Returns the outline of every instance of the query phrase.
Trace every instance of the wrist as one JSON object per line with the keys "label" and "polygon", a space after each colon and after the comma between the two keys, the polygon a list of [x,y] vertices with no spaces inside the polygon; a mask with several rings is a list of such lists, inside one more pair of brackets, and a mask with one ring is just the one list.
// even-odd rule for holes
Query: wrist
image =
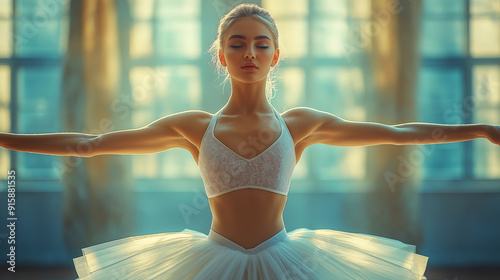
{"label": "wrist", "polygon": [[480,125],[479,135],[481,138],[485,138],[489,140],[491,140],[493,136],[494,128],[492,125]]}

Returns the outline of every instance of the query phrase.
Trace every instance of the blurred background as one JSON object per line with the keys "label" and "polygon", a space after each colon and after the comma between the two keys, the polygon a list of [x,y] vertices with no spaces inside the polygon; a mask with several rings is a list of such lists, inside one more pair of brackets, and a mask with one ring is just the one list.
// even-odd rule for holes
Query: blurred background
{"label": "blurred background", "polygon": [[[84,0],[0,0],[0,131],[19,133],[77,132],[95,134],[116,130],[142,127],[163,116],[187,110],[204,110],[213,114],[226,103],[230,94],[230,83],[224,85],[214,69],[208,49],[215,38],[220,17],[243,1],[233,0]],[[271,103],[280,112],[300,105],[329,112],[348,120],[386,123],[427,122],[450,124],[473,123],[500,124],[500,2],[496,0],[263,0],[254,2],[267,9],[276,20],[280,34],[280,50],[284,58],[276,74],[277,89]],[[322,228],[379,235],[416,245],[418,253],[429,257],[427,279],[500,279],[500,149],[484,139],[457,143],[415,146],[335,147],[317,144],[307,148],[295,169],[284,217],[288,232],[303,227],[315,229]],[[7,271],[8,237],[13,234],[5,225],[0,227],[1,279],[76,279],[72,259],[81,255],[81,248],[128,236],[193,229],[208,234],[211,216],[198,167],[188,151],[177,149],[146,155],[113,155],[88,158],[65,157],[15,152],[0,148],[0,219],[7,225],[8,170],[15,170],[16,200],[15,210],[16,274]]]}

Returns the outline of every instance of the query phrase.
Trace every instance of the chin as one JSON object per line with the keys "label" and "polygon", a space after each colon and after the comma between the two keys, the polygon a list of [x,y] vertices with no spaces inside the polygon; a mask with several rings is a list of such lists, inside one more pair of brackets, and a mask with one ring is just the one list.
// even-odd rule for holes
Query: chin
{"label": "chin", "polygon": [[233,77],[234,79],[244,83],[250,83],[248,84],[255,83],[256,83],[266,79],[266,77],[241,77],[235,76],[237,77]]}
{"label": "chin", "polygon": [[244,74],[239,73],[232,75],[234,74],[229,73],[232,79],[239,80],[237,81],[248,83],[253,83],[261,81],[266,79],[267,77],[267,75],[256,75],[255,73],[251,74],[247,74],[243,73]]}

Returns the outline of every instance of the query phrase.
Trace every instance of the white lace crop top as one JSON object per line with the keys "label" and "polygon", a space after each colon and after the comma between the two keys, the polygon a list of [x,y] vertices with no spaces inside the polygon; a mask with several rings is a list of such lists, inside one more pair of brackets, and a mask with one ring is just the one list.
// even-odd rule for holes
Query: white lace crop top
{"label": "white lace crop top", "polygon": [[[245,158],[230,149],[218,139],[215,136],[214,132],[217,119],[223,109],[214,114],[204,134],[201,142],[198,163],[208,199],[214,197],[236,190],[250,188],[260,189],[284,195],[288,194],[292,173],[296,164],[296,158],[293,139],[284,121],[279,113],[273,108],[274,112],[279,121],[281,128],[281,134],[271,145],[257,155],[249,159]],[[250,141],[247,148],[252,146]],[[252,147],[260,147],[256,145]],[[259,142],[258,145],[262,146]]]}

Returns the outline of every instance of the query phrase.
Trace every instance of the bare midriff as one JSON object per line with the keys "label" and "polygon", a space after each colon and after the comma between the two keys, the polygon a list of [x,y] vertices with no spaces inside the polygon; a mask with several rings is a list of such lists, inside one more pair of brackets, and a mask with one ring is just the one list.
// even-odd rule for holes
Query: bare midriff
{"label": "bare midriff", "polygon": [[273,236],[284,228],[283,216],[282,215],[287,200],[287,196],[259,189],[242,189],[234,191],[215,197],[209,199],[209,202],[213,217],[211,229],[246,249],[253,248]]}

